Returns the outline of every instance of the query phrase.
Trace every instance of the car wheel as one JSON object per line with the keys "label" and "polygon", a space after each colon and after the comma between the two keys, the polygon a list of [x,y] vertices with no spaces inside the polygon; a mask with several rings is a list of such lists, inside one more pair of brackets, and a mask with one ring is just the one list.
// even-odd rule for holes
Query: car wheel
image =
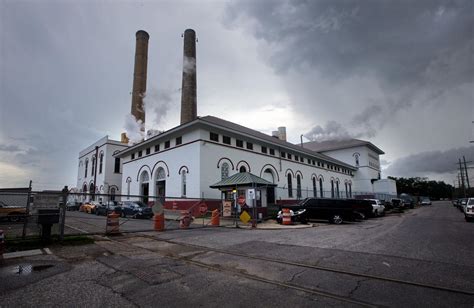
{"label": "car wheel", "polygon": [[330,221],[331,223],[336,224],[342,224],[343,220],[341,216],[337,214],[335,214],[331,217]]}

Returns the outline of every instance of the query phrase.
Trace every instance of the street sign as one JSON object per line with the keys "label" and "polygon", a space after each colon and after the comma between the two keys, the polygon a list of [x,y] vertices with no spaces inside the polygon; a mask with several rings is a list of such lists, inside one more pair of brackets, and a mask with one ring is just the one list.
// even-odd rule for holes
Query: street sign
{"label": "street sign", "polygon": [[240,216],[240,220],[244,223],[247,223],[251,218],[251,216],[245,211],[243,211]]}
{"label": "street sign", "polygon": [[239,196],[237,201],[239,205],[243,206],[246,202],[245,196],[244,195],[240,195],[242,196]]}
{"label": "street sign", "polygon": [[255,189],[248,189],[247,192],[247,199],[252,200],[256,199],[255,198]]}
{"label": "street sign", "polygon": [[208,208],[206,204],[202,204],[199,206],[199,210],[201,214],[202,215],[203,215],[207,212]]}
{"label": "street sign", "polygon": [[232,213],[231,206],[232,206],[232,202],[230,201],[223,201],[223,217],[231,217]]}

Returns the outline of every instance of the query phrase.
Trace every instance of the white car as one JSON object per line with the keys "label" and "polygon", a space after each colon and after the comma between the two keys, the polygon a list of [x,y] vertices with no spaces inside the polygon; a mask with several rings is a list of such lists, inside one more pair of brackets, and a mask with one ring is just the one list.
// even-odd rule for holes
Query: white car
{"label": "white car", "polygon": [[468,222],[474,220],[474,198],[469,198],[467,201],[466,205],[464,206],[464,210],[465,220]]}
{"label": "white car", "polygon": [[426,197],[425,197],[421,199],[421,205],[430,205],[432,204],[430,199]]}
{"label": "white car", "polygon": [[377,199],[365,199],[371,202],[373,210],[373,215],[376,217],[385,215],[385,207],[381,201]]}

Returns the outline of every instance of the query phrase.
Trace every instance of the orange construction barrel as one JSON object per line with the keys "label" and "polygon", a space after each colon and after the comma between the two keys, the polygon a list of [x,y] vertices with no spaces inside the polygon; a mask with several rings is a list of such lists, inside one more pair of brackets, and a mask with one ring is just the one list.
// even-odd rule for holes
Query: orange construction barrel
{"label": "orange construction barrel", "polygon": [[119,219],[120,215],[115,213],[112,213],[107,215],[107,220],[106,233],[109,234],[115,234],[119,233]]}
{"label": "orange construction barrel", "polygon": [[154,230],[157,231],[163,231],[165,226],[165,223],[164,214],[158,214],[160,215],[155,214],[153,218],[154,222]]}
{"label": "orange construction barrel", "polygon": [[282,210],[282,224],[285,225],[290,225],[292,224],[291,217],[290,209],[284,208]]}
{"label": "orange construction barrel", "polygon": [[212,214],[210,224],[212,226],[219,226],[220,224],[220,215],[218,210],[216,209],[212,211]]}

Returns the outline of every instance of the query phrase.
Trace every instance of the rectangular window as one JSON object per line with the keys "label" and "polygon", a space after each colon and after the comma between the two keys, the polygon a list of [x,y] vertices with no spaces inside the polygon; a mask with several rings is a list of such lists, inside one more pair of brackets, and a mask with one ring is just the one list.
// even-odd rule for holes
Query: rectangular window
{"label": "rectangular window", "polygon": [[182,137],[180,136],[181,137],[177,137],[175,141],[177,142],[174,144],[179,145],[183,144],[182,143]]}
{"label": "rectangular window", "polygon": [[230,145],[231,143],[231,138],[227,136],[223,136],[223,143],[226,144]]}
{"label": "rectangular window", "polygon": [[159,152],[160,150],[160,146],[158,143],[157,146],[156,144],[154,148],[155,152]]}
{"label": "rectangular window", "polygon": [[146,155],[149,155],[151,153],[151,149],[150,148],[146,148]]}
{"label": "rectangular window", "polygon": [[120,158],[115,158],[114,171],[114,173],[120,173]]}
{"label": "rectangular window", "polygon": [[270,155],[275,155],[275,150],[271,148],[269,150]]}
{"label": "rectangular window", "polygon": [[266,154],[267,152],[267,148],[263,146],[261,148],[261,152]]}
{"label": "rectangular window", "polygon": [[284,158],[286,157],[286,153],[284,152],[280,152],[281,157]]}
{"label": "rectangular window", "polygon": [[133,153],[132,152],[131,157],[132,160],[135,159],[135,153]]}
{"label": "rectangular window", "polygon": [[287,158],[291,160],[292,158],[292,154],[288,153]]}
{"label": "rectangular window", "polygon": [[236,142],[236,146],[239,147],[243,148],[243,141],[242,140],[238,140],[237,138]]}
{"label": "rectangular window", "polygon": [[170,141],[168,140],[169,141],[165,141],[165,149],[171,148],[170,147]]}
{"label": "rectangular window", "polygon": [[295,160],[298,161],[299,161],[299,159],[298,155],[295,155]]}
{"label": "rectangular window", "polygon": [[302,157],[300,157],[300,162],[304,162],[304,158]]}
{"label": "rectangular window", "polygon": [[253,144],[249,142],[247,142],[247,149],[252,150],[253,150]]}
{"label": "rectangular window", "polygon": [[210,133],[210,140],[213,141],[219,142],[219,135],[215,133],[211,132]]}
{"label": "rectangular window", "polygon": [[138,153],[138,157],[142,157],[142,151],[139,151]]}

